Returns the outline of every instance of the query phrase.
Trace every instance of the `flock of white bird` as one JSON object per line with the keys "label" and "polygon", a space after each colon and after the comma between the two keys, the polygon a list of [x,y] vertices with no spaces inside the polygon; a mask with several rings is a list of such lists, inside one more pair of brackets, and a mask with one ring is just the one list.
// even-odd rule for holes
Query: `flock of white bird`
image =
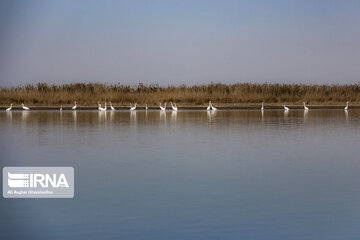
{"label": "flock of white bird", "polygon": [[[107,103],[105,102],[104,108],[99,102],[98,105],[98,110],[101,111],[107,111]],[[208,111],[213,110],[217,110],[217,108],[213,106],[211,101],[209,101],[209,104],[206,110]],[[171,101],[170,102],[171,106],[173,111],[177,111],[178,109],[177,105]],[[166,109],[166,101],[163,107],[161,103],[160,104],[159,106],[161,111],[165,111]],[[132,111],[136,110],[137,104],[136,102],[135,104],[130,106],[130,111]],[[23,110],[30,110],[30,108],[25,106],[23,103],[21,104]],[[76,110],[77,109],[77,105],[75,100],[72,110]],[[348,100],[344,109],[344,110],[348,110],[349,106],[349,103]],[[303,103],[304,109],[305,111],[309,110],[304,101]],[[285,105],[283,106],[285,111],[289,111],[291,109]],[[116,110],[112,105],[111,101],[110,104],[110,110],[114,111],[115,110]],[[5,110],[7,111],[11,111],[12,109],[13,104],[10,104],[10,107]],[[264,109],[264,102],[262,102],[261,111],[265,110]],[[148,109],[148,107],[146,103],[145,108],[147,111]],[[62,105],[59,110],[61,111],[63,110]]]}
{"label": "flock of white bird", "polygon": [[[346,105],[344,109],[346,112],[349,108],[349,103],[347,100]],[[305,102],[303,102],[303,106],[305,111],[307,111],[310,109],[306,106]],[[284,109],[285,111],[289,111],[290,109],[290,108],[284,105]],[[261,110],[264,110],[264,107],[262,102],[262,105]]]}
{"label": "flock of white bird", "polygon": [[[304,101],[303,104],[305,112],[306,111],[310,109],[306,106],[305,102]],[[284,109],[285,111],[289,111],[290,109],[290,108],[284,105]],[[261,109],[262,110],[264,110],[263,105]],[[347,110],[347,107],[345,107],[345,110]]]}

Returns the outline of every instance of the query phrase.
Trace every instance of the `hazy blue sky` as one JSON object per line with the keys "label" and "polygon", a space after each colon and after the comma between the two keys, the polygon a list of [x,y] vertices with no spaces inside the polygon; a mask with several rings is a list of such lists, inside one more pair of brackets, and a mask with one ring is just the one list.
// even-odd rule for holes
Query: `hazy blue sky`
{"label": "hazy blue sky", "polygon": [[12,86],[35,82],[61,83],[97,81],[111,83],[121,82],[134,85],[140,82],[147,83],[158,83],[162,85],[185,83],[189,84],[215,82],[231,83],[236,82],[342,83],[356,83],[360,81],[360,1],[318,1],[314,0],[284,1],[183,1],[98,1],[80,0],[8,1],[0,1],[0,86]]}

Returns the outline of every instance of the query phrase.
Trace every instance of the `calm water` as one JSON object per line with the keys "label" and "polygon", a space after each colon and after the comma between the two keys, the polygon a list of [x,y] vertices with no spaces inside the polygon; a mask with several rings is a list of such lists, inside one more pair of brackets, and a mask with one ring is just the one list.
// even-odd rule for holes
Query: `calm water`
{"label": "calm water", "polygon": [[0,199],[0,239],[7,239],[125,239],[336,239],[358,239],[360,235],[360,167],[359,149],[360,131],[360,110],[311,110],[307,113],[293,110],[286,114],[282,111],[220,111],[212,114],[198,111],[181,111],[177,113],[152,111],[98,113],[94,111],[60,112],[35,111],[31,112],[0,112],[0,166],[73,166],[75,170],[75,199]]}

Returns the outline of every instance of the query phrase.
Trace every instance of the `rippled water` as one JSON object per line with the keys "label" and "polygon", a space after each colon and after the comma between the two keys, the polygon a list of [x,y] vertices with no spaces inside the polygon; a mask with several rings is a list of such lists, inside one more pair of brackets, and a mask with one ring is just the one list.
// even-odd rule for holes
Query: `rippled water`
{"label": "rippled water", "polygon": [[291,111],[287,114],[282,111],[219,111],[215,112],[185,111],[173,112],[145,111],[130,112],[122,111],[102,113],[95,111],[60,111],[0,112],[0,132],[1,166],[73,166],[75,170],[75,199],[0,199],[0,239],[7,239],[139,239],[347,239],[358,239],[360,232],[360,160],[359,155],[360,125],[360,110],[329,110]]}

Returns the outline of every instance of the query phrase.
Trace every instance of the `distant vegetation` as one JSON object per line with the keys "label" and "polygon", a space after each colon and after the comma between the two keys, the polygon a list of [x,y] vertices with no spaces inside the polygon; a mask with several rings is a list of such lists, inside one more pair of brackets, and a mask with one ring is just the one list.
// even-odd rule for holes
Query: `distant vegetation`
{"label": "distant vegetation", "polygon": [[30,85],[8,88],[0,88],[0,105],[6,105],[10,103],[19,104],[23,102],[30,105],[47,105],[72,104],[75,100],[82,105],[94,105],[98,102],[110,101],[114,104],[121,105],[132,103],[145,104],[143,103],[154,104],[166,101],[173,101],[181,105],[205,105],[210,99],[217,104],[246,104],[263,102],[277,104],[284,103],[300,103],[304,101],[311,104],[342,103],[348,101],[360,103],[360,84],[344,85],[314,85],[292,84],[262,84],[242,83],[226,85],[226,84],[213,83],[206,85],[202,85],[184,86],[186,85],[162,87],[156,84],[150,85],[139,84],[135,86],[116,84],[111,85],[99,83],[82,83],[58,85],[49,85],[45,83],[39,83],[35,85]]}

